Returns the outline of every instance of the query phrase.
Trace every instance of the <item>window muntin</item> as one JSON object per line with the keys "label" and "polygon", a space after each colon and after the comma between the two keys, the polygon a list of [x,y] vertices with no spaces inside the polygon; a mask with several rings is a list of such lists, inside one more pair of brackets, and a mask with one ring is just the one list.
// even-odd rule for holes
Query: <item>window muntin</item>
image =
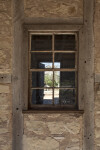
{"label": "window muntin", "polygon": [[30,45],[29,58],[30,62],[29,69],[29,91],[30,107],[37,107],[42,106],[47,107],[45,106],[53,107],[58,106],[62,107],[62,106],[75,108],[76,107],[77,107],[77,60],[77,33],[71,32],[73,33],[51,33],[50,35],[46,33],[46,35],[42,33],[37,34],[32,33],[30,36]]}

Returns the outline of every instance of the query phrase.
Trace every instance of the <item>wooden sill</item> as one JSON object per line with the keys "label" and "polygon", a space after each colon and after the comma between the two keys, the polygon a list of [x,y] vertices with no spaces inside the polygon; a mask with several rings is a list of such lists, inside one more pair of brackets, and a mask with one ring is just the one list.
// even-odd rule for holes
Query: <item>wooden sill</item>
{"label": "wooden sill", "polygon": [[25,114],[34,113],[78,113],[83,114],[85,112],[82,110],[77,110],[73,109],[75,110],[24,110],[21,112]]}

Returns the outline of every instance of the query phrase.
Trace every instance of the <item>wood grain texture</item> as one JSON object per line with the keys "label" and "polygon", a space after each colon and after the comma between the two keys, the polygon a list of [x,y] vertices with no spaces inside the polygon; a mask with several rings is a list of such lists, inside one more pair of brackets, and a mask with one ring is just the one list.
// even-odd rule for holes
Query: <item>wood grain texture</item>
{"label": "wood grain texture", "polygon": [[[83,61],[84,67],[83,65],[80,67],[84,68],[83,67],[85,68],[83,69],[85,73],[84,80],[83,79],[84,85],[84,89],[83,87],[85,99],[84,104],[84,114],[83,127],[84,131],[83,138],[83,150],[94,150],[94,39],[93,26],[94,8],[94,0],[84,0],[84,22],[83,35],[83,39],[85,44],[84,45],[84,56]],[[84,72],[81,69],[82,73]]]}
{"label": "wood grain texture", "polygon": [[18,0],[13,0],[13,11],[14,17],[13,15],[14,26],[14,30],[13,34],[14,40],[13,46],[14,44],[13,53],[13,73],[12,78],[13,96],[13,145],[12,149],[15,150],[22,150],[22,146],[23,130],[23,123],[22,106],[23,98],[22,93],[23,95],[22,80],[22,50],[23,32],[22,28],[23,18],[23,5],[22,1]]}

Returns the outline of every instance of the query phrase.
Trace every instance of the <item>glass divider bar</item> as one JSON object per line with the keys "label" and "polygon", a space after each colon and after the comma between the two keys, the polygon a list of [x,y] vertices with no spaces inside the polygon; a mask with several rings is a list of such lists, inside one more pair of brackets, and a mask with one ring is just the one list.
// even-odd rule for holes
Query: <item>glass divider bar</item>
{"label": "glass divider bar", "polygon": [[53,59],[53,67],[52,65],[53,69],[53,106],[54,104],[54,33],[52,36],[52,47]]}

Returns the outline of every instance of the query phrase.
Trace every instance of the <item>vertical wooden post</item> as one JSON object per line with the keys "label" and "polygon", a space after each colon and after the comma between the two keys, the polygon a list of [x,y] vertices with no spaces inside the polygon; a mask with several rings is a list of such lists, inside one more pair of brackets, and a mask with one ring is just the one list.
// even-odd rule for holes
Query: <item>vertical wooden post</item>
{"label": "vertical wooden post", "polygon": [[13,35],[14,39],[13,44],[14,45],[13,50],[13,65],[12,63],[13,71],[12,80],[13,98],[13,126],[12,124],[13,132],[13,145],[12,149],[15,150],[22,150],[22,144],[23,128],[23,124],[22,107],[22,103],[23,99],[22,94],[22,83],[21,85],[22,79],[22,58],[21,60],[22,54],[22,46],[23,34],[22,30],[23,16],[23,1],[19,0],[13,0]]}
{"label": "vertical wooden post", "polygon": [[94,46],[93,29],[93,25],[94,7],[94,0],[84,0],[84,26],[83,31],[84,49],[84,55],[85,61],[83,58],[84,62],[84,68],[85,76],[84,81],[85,89],[83,89],[85,94],[84,112],[83,129],[84,129],[83,142],[83,149],[86,150],[94,150]]}

